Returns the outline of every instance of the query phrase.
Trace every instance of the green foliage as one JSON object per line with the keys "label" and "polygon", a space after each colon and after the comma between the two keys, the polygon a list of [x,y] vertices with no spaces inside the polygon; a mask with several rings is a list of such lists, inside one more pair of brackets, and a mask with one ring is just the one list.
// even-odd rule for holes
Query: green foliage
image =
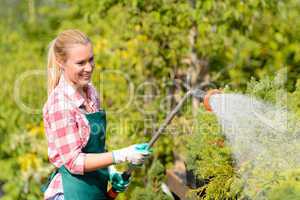
{"label": "green foliage", "polygon": [[156,161],[152,163],[152,165],[147,174],[147,178],[146,183],[144,187],[136,187],[133,192],[130,198],[130,199],[137,200],[169,200],[173,199],[169,197],[163,193],[162,194],[161,187],[162,182],[164,179],[164,175],[165,169],[163,165],[158,161]]}
{"label": "green foliage", "polygon": [[[252,174],[247,180],[243,180],[238,171],[242,171],[249,167],[245,162],[237,169],[231,154],[230,146],[227,145],[226,140],[223,136],[215,116],[200,108],[198,116],[198,126],[197,130],[192,137],[188,139],[187,158],[187,165],[189,169],[193,170],[199,180],[205,180],[206,183],[202,184],[198,189],[191,190],[190,194],[197,195],[199,199],[270,199],[295,199],[299,198],[299,188],[300,182],[298,169],[291,169],[275,173],[257,169],[252,170]],[[246,95],[252,95],[265,101],[285,107],[289,107],[289,116],[294,116],[294,113],[299,113],[298,99],[299,95],[299,84],[294,92],[288,94],[287,90],[283,93],[283,86],[278,83],[280,78],[284,77],[284,72],[280,72],[275,78],[266,77],[259,81],[251,80],[246,90]],[[247,184],[252,185],[255,184],[255,188],[250,188],[250,191],[243,191]],[[289,96],[288,101],[281,101],[286,96],[277,96],[282,94]],[[288,120],[299,121],[299,114],[297,119],[289,117]],[[230,93],[230,88],[225,91]],[[278,98],[281,100],[277,103]]]}
{"label": "green foliage", "polygon": [[204,185],[191,193],[205,193],[205,199],[230,199],[231,195],[230,190],[231,184],[235,175],[233,167],[233,162],[231,155],[230,147],[226,145],[225,139],[221,132],[220,127],[215,116],[211,113],[200,109],[197,119],[197,128],[194,134],[188,139],[187,154],[187,166],[189,170],[193,170],[196,175],[198,179],[203,180],[209,181],[209,183]]}
{"label": "green foliage", "polygon": [[291,200],[295,200],[300,198],[300,191],[299,174],[299,170],[294,171],[290,172],[289,172],[280,178],[276,185],[268,192],[268,199],[277,200],[286,199]]}
{"label": "green foliage", "polygon": [[[210,68],[213,69],[212,73],[217,73],[222,76],[221,80],[225,79],[229,83],[234,87],[239,86],[245,86],[251,76],[261,78],[285,66],[288,67],[290,72],[296,72],[299,64],[299,31],[299,25],[293,24],[299,13],[299,2],[295,1],[287,1],[283,2],[275,1],[265,1],[255,0],[246,2],[229,0],[223,1],[217,1],[208,0],[204,1],[197,1],[196,19],[201,20],[198,25],[199,37],[197,45],[197,49],[200,54],[208,57],[211,63]],[[292,88],[295,80],[288,80],[288,85]],[[291,77],[294,77],[295,73],[290,73]]]}

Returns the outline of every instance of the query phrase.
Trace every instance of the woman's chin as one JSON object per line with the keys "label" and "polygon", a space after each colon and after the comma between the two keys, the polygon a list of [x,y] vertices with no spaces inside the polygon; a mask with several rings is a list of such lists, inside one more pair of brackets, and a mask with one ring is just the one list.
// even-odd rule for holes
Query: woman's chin
{"label": "woman's chin", "polygon": [[78,85],[81,86],[86,86],[90,81],[90,79],[83,79],[79,81]]}

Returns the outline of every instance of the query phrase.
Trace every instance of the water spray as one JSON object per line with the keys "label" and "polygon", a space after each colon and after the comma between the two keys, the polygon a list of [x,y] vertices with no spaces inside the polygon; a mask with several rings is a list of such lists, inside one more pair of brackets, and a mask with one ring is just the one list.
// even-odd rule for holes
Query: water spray
{"label": "water spray", "polygon": [[[199,89],[195,88],[197,89],[190,89],[182,98],[172,111],[169,113],[164,121],[151,139],[149,143],[149,148],[151,148],[159,138],[161,134],[170,123],[175,116],[179,111],[187,100],[191,96],[198,99],[201,102],[203,102],[204,106],[207,111],[212,111],[210,104],[210,97],[213,95],[222,93],[219,90],[215,89],[207,91],[207,92],[203,90]],[[115,199],[117,197],[118,193],[113,187],[107,192],[107,197],[111,200]],[[129,167],[129,169],[122,173],[122,176],[123,180],[129,180],[131,174],[134,169],[133,167]]]}

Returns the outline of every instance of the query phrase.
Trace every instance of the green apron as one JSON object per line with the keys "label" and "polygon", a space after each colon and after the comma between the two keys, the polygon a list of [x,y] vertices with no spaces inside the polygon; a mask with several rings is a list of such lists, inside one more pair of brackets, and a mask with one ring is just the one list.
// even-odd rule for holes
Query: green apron
{"label": "green apron", "polygon": [[[108,198],[106,197],[108,180],[109,178],[109,173],[107,168],[102,168],[92,172],[85,172],[84,175],[78,175],[72,174],[63,166],[57,170],[62,176],[63,187],[64,195],[64,200],[83,200],[87,199],[92,200],[107,200]],[[82,152],[87,153],[101,153],[105,152],[105,142],[106,120],[106,116],[105,111],[100,111],[86,114],[86,117],[89,122],[90,128],[90,136],[87,144],[82,150]]]}

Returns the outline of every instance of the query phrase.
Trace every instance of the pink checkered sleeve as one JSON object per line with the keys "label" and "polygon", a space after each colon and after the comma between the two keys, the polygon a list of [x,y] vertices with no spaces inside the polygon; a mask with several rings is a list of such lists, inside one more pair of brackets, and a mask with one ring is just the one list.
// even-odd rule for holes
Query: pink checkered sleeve
{"label": "pink checkered sleeve", "polygon": [[[72,113],[72,110],[66,109],[58,109],[57,105],[55,110],[53,107],[54,112],[45,114],[45,125],[48,139],[49,153],[49,158],[51,162],[57,165],[64,165],[71,173],[76,174],[84,174],[84,162],[86,154],[81,151],[83,145],[77,123],[76,122],[75,113]],[[53,157],[53,155],[59,156],[61,158]],[[56,163],[59,161],[60,163]]]}

